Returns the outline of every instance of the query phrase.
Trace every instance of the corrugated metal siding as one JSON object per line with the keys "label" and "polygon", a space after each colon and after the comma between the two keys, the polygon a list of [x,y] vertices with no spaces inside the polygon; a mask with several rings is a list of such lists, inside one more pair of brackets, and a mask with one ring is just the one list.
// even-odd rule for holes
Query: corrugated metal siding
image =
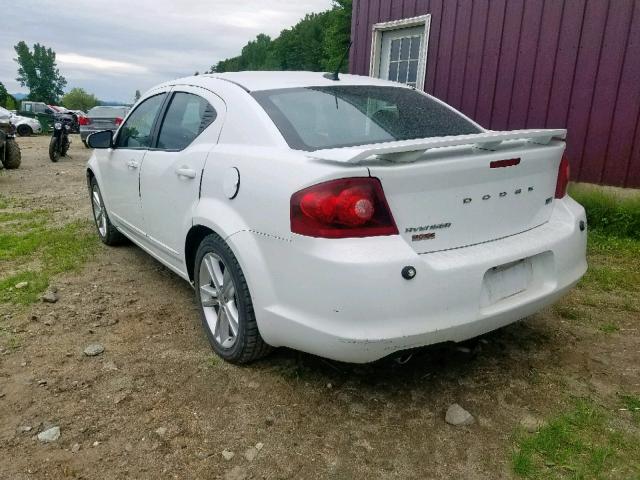
{"label": "corrugated metal siding", "polygon": [[354,42],[350,58],[351,72],[365,75],[369,73],[372,24],[430,13],[431,18],[425,90],[444,100],[491,129],[560,127],[569,129],[568,150],[572,165],[572,177],[582,181],[640,188],[640,0],[354,0],[352,34]]}

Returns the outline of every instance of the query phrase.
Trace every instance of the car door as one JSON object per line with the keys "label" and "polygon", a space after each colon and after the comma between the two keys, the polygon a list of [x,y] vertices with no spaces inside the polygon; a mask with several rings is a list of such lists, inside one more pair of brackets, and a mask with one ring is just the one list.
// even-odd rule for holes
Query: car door
{"label": "car door", "polygon": [[224,102],[215,94],[199,87],[183,86],[176,86],[172,91],[160,124],[155,147],[147,153],[141,171],[140,183],[142,207],[145,224],[145,231],[158,255],[178,269],[184,270],[183,254],[185,233],[191,225],[192,211],[199,199],[200,181],[208,153],[218,140],[226,109]]}
{"label": "car door", "polygon": [[151,146],[158,117],[168,92],[161,92],[151,96],[138,105],[134,111],[129,115],[119,130],[114,141],[114,148],[107,150],[101,165],[101,187],[112,222],[118,227],[135,236],[143,237],[143,227],[142,211],[140,199],[139,178],[140,169],[146,153]]}

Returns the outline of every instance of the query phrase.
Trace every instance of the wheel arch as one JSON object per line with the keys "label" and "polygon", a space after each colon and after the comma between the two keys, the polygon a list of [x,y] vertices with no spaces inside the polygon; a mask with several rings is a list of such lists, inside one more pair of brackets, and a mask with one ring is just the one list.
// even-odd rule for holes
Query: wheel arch
{"label": "wheel arch", "polygon": [[185,264],[190,282],[194,282],[195,259],[196,253],[200,244],[205,237],[211,234],[221,236],[208,226],[198,224],[192,226],[187,233],[185,241],[184,251],[185,253]]}

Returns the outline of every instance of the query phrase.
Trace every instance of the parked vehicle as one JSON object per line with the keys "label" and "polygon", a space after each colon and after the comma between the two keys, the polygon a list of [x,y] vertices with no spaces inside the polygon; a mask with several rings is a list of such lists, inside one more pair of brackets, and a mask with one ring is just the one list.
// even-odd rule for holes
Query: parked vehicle
{"label": "parked vehicle", "polygon": [[70,128],[70,133],[79,133],[79,115],[75,111],[67,109],[66,107],[52,105],[48,105],[54,112],[54,117],[60,114],[64,114],[69,115],[71,119]]}
{"label": "parked vehicle", "polygon": [[20,105],[20,111],[17,113],[21,116],[33,118],[39,121],[44,131],[48,131],[52,128],[56,111],[46,104],[42,102],[22,101]]}
{"label": "parked vehicle", "polygon": [[576,284],[586,270],[586,219],[584,209],[566,194],[570,166],[564,154],[566,130],[489,131],[446,104],[411,87],[373,78],[345,75],[338,78],[305,72],[243,72],[197,76],[165,83],[147,92],[118,129],[95,133],[87,139],[94,152],[88,163],[87,175],[93,214],[100,239],[110,246],[127,237],[194,286],[204,328],[215,353],[236,364],[260,358],[272,347],[285,346],[341,361],[368,362],[412,348],[447,341],[458,342],[501,327],[528,316],[557,300]]}
{"label": "parked vehicle", "polygon": [[86,138],[93,132],[105,130],[115,130],[118,128],[129,111],[128,107],[98,106],[89,110],[85,117],[80,117],[79,121],[80,135],[85,147],[87,147]]}
{"label": "parked vehicle", "polygon": [[10,112],[0,106],[0,168],[13,169],[19,168],[21,161],[21,154],[19,146],[15,140],[15,127],[10,120],[12,116]]}
{"label": "parked vehicle", "polygon": [[11,122],[15,125],[16,129],[16,133],[20,136],[28,136],[42,132],[42,128],[39,121],[35,118],[26,117],[18,115],[11,115]]}
{"label": "parked vehicle", "polygon": [[71,131],[74,120],[72,115],[65,113],[56,114],[52,135],[49,146],[49,157],[52,162],[57,162],[60,157],[65,157],[70,146],[71,142],[69,138],[69,134]]}

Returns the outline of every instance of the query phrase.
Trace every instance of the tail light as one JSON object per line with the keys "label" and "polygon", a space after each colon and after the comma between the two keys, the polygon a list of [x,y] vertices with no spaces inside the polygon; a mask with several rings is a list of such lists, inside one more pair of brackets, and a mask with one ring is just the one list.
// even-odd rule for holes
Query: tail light
{"label": "tail light", "polygon": [[564,197],[567,193],[567,189],[570,177],[570,167],[568,158],[565,152],[562,158],[560,164],[557,179],[555,195],[555,198],[559,199]]}
{"label": "tail light", "polygon": [[116,126],[118,126],[122,124],[123,120],[124,119],[120,117],[116,117],[114,122]]}
{"label": "tail light", "polygon": [[92,124],[90,118],[83,116],[79,116],[78,119],[79,125],[84,125],[84,126]]}
{"label": "tail light", "polygon": [[315,185],[297,192],[291,196],[290,209],[291,232],[311,237],[334,238],[367,237],[399,234],[388,205],[379,179],[367,177],[355,177],[330,181]]}

